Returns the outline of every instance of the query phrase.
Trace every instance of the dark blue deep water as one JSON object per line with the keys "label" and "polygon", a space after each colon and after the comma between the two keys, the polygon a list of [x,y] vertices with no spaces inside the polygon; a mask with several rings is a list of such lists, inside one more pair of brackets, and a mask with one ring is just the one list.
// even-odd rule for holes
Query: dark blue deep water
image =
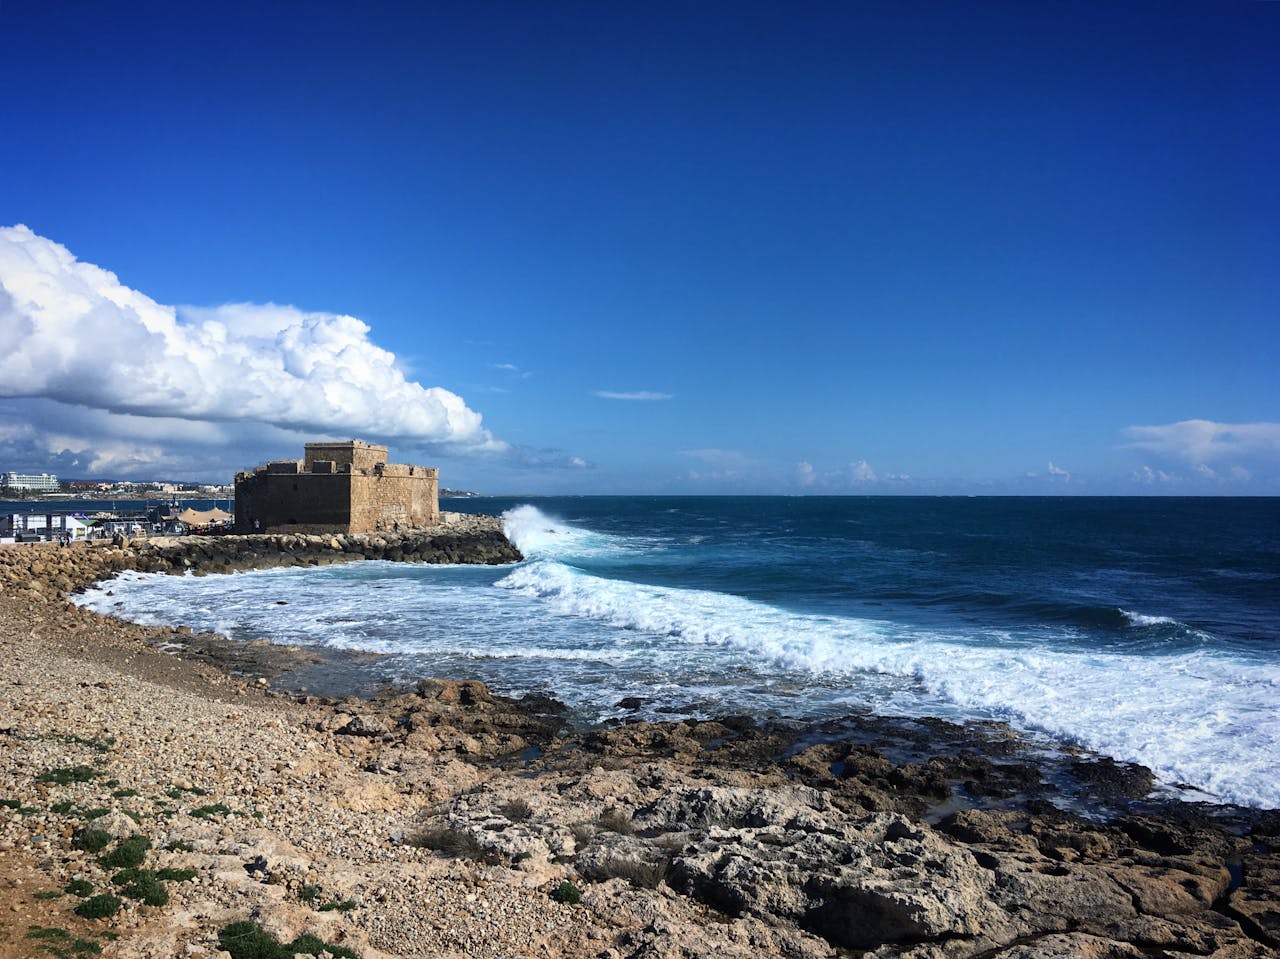
{"label": "dark blue deep water", "polygon": [[1213,798],[1280,807],[1280,499],[578,497],[447,500],[445,509],[501,513],[527,561],[506,568],[418,567],[379,563],[180,580],[135,575],[88,599],[96,607],[152,622],[178,622],[231,634],[386,653],[374,666],[350,667],[380,676],[475,676],[511,693],[538,689],[561,697],[591,721],[630,714],[617,705],[623,697],[641,697],[644,715],[668,716],[750,711],[760,716],[829,717],[853,710],[962,719],[1002,719],[1033,735],[1148,765],[1168,784],[1187,784]]}

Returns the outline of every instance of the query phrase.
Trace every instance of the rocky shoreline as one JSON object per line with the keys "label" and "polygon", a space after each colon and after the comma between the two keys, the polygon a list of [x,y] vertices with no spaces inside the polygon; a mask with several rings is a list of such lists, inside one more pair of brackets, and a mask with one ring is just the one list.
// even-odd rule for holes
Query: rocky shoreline
{"label": "rocky shoreline", "polygon": [[[125,569],[196,573],[377,558],[430,562],[508,562],[519,557],[493,518],[466,518],[429,531],[374,537],[228,537],[86,547],[0,546],[0,959],[41,955],[168,956],[270,955],[263,941],[334,955],[638,957],[857,956],[932,959],[1029,959],[1033,957],[1264,957],[1280,950],[1280,813],[1162,800],[1147,770],[1069,752],[1050,759],[1005,727],[852,716],[839,724],[759,726],[748,717],[664,723],[631,722],[581,735],[568,730],[562,706],[544,697],[503,698],[476,682],[432,680],[367,701],[272,693],[265,659],[224,640],[97,616],[66,601],[69,592]],[[119,899],[120,909],[105,919],[75,914],[96,896]],[[118,868],[128,850],[144,844],[137,866]],[[304,653],[271,648],[283,668]]]}

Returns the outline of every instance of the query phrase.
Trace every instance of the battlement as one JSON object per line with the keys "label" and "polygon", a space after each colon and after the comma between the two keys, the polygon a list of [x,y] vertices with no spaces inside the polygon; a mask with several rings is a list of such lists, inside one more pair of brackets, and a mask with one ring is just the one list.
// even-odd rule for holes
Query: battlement
{"label": "battlement", "polygon": [[435,525],[439,522],[438,468],[388,463],[386,447],[354,440],[340,443],[306,443],[304,460],[276,460],[236,475],[236,531],[241,533],[338,531],[352,533],[410,529]]}
{"label": "battlement", "polygon": [[384,446],[365,443],[356,439],[347,442],[331,443],[305,443],[304,448],[304,471],[313,472],[313,465],[318,461],[332,461],[340,472],[345,465],[352,470],[373,470],[377,465],[387,463],[388,449]]}

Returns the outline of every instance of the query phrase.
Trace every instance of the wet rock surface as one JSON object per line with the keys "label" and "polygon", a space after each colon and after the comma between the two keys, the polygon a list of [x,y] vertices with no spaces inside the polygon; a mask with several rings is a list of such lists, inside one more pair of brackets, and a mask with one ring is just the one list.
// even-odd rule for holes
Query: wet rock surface
{"label": "wet rock surface", "polygon": [[[1148,770],[1026,741],[1004,726],[858,716],[828,724],[756,724],[748,716],[574,730],[563,707],[548,696],[502,697],[475,680],[428,680],[369,699],[274,694],[257,676],[266,663],[211,656],[184,662],[156,648],[236,645],[96,616],[58,597],[102,565],[61,549],[0,550],[0,850],[0,939],[15,957],[28,928],[62,926],[98,940],[105,956],[217,956],[219,927],[248,919],[283,941],[308,933],[364,956],[793,957],[865,956],[952,959],[1059,957],[1264,957],[1280,948],[1280,814],[1179,801],[1156,793]],[[87,922],[70,914],[79,898],[53,895],[74,878],[117,893],[114,872],[83,847],[85,833],[97,827],[121,844],[136,830],[150,839],[146,868],[175,870],[165,906],[129,899],[112,919]]]}

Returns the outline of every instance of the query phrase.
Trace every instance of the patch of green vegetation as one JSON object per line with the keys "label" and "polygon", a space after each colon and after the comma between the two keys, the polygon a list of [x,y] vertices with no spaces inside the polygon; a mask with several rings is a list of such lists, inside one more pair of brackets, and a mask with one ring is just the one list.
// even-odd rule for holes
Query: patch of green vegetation
{"label": "patch of green vegetation", "polygon": [[79,833],[72,842],[74,848],[93,853],[100,853],[113,839],[110,833],[100,829],[88,828]]}
{"label": "patch of green vegetation", "polygon": [[164,847],[167,851],[180,852],[193,852],[194,848],[191,844],[180,840],[175,840],[170,842]]}
{"label": "patch of green vegetation", "polygon": [[118,799],[139,796],[139,791],[133,788],[117,789],[111,793],[112,797]]}
{"label": "patch of green vegetation", "polygon": [[188,787],[174,786],[165,793],[170,798],[176,800],[181,799],[186,792],[197,796],[204,796],[209,795],[209,791],[197,786]]}
{"label": "patch of green vegetation", "polygon": [[169,897],[167,892],[155,873],[149,870],[135,870],[132,879],[124,886],[123,893],[128,897],[142,901],[145,905],[160,906],[167,904]]}
{"label": "patch of green vegetation", "polygon": [[254,810],[251,814],[253,818],[262,821],[265,817],[265,813],[261,810]]}
{"label": "patch of green vegetation", "polygon": [[7,808],[20,815],[28,815],[37,811],[36,808],[23,806],[20,800],[10,798],[0,799],[0,808]]}
{"label": "patch of green vegetation", "polygon": [[54,813],[61,815],[65,815],[71,812],[75,807],[74,801],[70,800],[63,800],[54,804],[51,808]]}
{"label": "patch of green vegetation", "polygon": [[64,890],[68,894],[80,897],[89,897],[93,892],[93,887],[91,883],[83,879],[74,879],[69,882]]}
{"label": "patch of green vegetation", "polygon": [[65,929],[53,927],[44,927],[36,925],[29,928],[25,938],[36,940],[66,940],[72,938],[71,934]]}
{"label": "patch of green vegetation", "polygon": [[560,902],[572,905],[581,901],[581,891],[571,882],[565,880],[560,883],[552,893],[552,898]]}
{"label": "patch of green vegetation", "polygon": [[104,930],[97,933],[101,939],[113,942],[119,939],[119,934],[109,931]]}
{"label": "patch of green vegetation", "polygon": [[151,847],[151,840],[144,835],[135,834],[125,839],[120,840],[114,849],[100,857],[98,861],[105,868],[125,869],[140,866],[144,860],[147,852]]}
{"label": "patch of green vegetation", "polygon": [[111,878],[112,884],[121,885],[131,882],[136,879],[141,870],[137,868],[131,867],[116,872]]}
{"label": "patch of green vegetation", "polygon": [[194,808],[190,810],[189,815],[194,818],[205,819],[210,818],[215,815],[228,814],[232,812],[230,808],[220,802],[212,805],[206,805]]}
{"label": "patch of green vegetation", "polygon": [[36,893],[33,895],[33,899],[38,900],[51,900],[60,898],[66,893],[62,890],[53,890]]}
{"label": "patch of green vegetation", "polygon": [[313,935],[300,936],[291,943],[282,944],[256,924],[249,922],[237,922],[224,927],[219,933],[219,945],[235,959],[286,959],[299,954],[317,956],[322,952],[327,952],[338,959],[358,959],[357,954],[351,949],[334,944],[328,944]]}
{"label": "patch of green vegetation", "polygon": [[99,945],[90,941],[77,938],[64,945],[56,945],[48,944],[44,947],[57,959],[84,959],[89,956],[98,954],[102,951]]}
{"label": "patch of green vegetation", "polygon": [[88,821],[103,817],[111,811],[105,807],[91,807],[83,810],[79,812],[80,817]]}
{"label": "patch of green vegetation", "polygon": [[175,868],[170,867],[156,871],[157,880],[165,881],[185,882],[194,879],[197,875],[197,870],[189,868]]}
{"label": "patch of green vegetation", "polygon": [[339,901],[335,900],[329,901],[322,904],[317,907],[317,911],[323,912],[336,911],[348,912],[357,908],[357,903],[353,900],[348,899]]}
{"label": "patch of green vegetation", "polygon": [[357,959],[357,954],[351,949],[333,944],[326,943],[313,935],[308,934],[300,936],[282,948],[295,955],[302,954],[317,956],[322,952],[327,952],[339,959]]}
{"label": "patch of green vegetation", "polygon": [[92,767],[85,765],[78,765],[70,767],[56,767],[43,771],[36,777],[39,782],[50,783],[58,785],[67,785],[72,783],[87,782],[97,777],[99,772]]}
{"label": "patch of green vegetation", "polygon": [[313,903],[318,899],[321,893],[320,886],[312,884],[306,884],[301,889],[298,894],[301,901],[305,903]]}
{"label": "patch of green vegetation", "polygon": [[122,901],[114,895],[106,894],[100,894],[87,899],[74,909],[77,915],[87,919],[96,919],[107,918],[118,912],[122,905]]}
{"label": "patch of green vegetation", "polygon": [[58,734],[51,738],[66,743],[84,746],[100,753],[105,753],[116,744],[116,739],[112,737],[83,737],[72,734]]}

